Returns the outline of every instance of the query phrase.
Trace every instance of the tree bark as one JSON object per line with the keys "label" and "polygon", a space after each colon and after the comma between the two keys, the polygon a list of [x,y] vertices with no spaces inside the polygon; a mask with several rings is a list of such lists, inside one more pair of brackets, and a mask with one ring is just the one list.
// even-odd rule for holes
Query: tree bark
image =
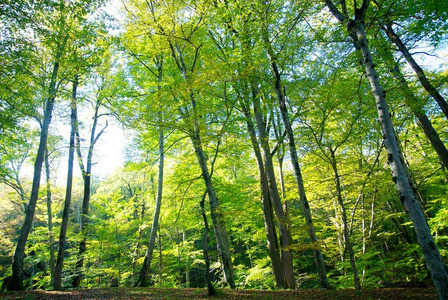
{"label": "tree bark", "polygon": [[390,23],[384,29],[386,33],[389,38],[398,48],[409,64],[415,72],[420,82],[424,88],[437,103],[447,119],[448,117],[448,105],[445,99],[439,92],[430,82],[427,78],[425,73],[418,63],[414,60],[411,54],[405,45],[400,38],[394,31]]}
{"label": "tree bark", "polygon": [[270,200],[269,191],[265,169],[260,149],[259,143],[257,139],[255,129],[249,109],[246,105],[243,100],[240,100],[242,110],[245,116],[247,126],[250,137],[253,150],[255,155],[260,176],[261,201],[264,219],[266,238],[267,236],[267,244],[272,267],[277,288],[285,288],[285,276],[283,271],[282,264],[276,231],[275,228],[272,205]]}
{"label": "tree bark", "polygon": [[72,192],[73,178],[73,169],[75,146],[75,136],[77,117],[77,98],[76,98],[78,83],[78,78],[77,75],[73,83],[72,95],[71,104],[71,114],[70,121],[71,127],[69,143],[68,164],[67,178],[65,198],[64,206],[61,225],[58,246],[58,250],[56,264],[54,274],[54,282],[53,282],[55,290],[62,290],[62,270],[64,261],[65,243],[69,217]]}
{"label": "tree bark", "polygon": [[[139,279],[134,286],[138,286],[147,287],[149,283],[148,280],[148,274],[152,259],[158,227],[160,211],[162,201],[163,183],[164,157],[164,135],[162,125],[160,125],[159,132],[159,164],[158,177],[157,190],[156,201],[152,224],[150,236],[147,249],[142,267],[140,273]],[[160,110],[159,114],[160,122],[162,121],[161,116],[162,112]]]}
{"label": "tree bark", "polygon": [[313,253],[319,277],[319,283],[320,287],[328,289],[331,287],[327,277],[326,268],[322,253],[320,250],[319,243],[315,230],[311,212],[308,201],[306,196],[302,173],[301,170],[298,159],[294,135],[288,113],[284,91],[282,90],[281,77],[277,64],[272,55],[272,48],[269,51],[269,56],[271,64],[271,68],[275,77],[275,88],[277,97],[282,119],[288,138],[288,143],[291,161],[293,166],[294,174],[299,194],[299,199],[302,207],[308,234],[310,241],[313,245]]}
{"label": "tree bark", "polygon": [[367,39],[363,23],[359,23],[352,27],[358,38],[363,57],[364,66],[376,100],[379,118],[381,125],[384,138],[384,142],[388,155],[388,161],[394,181],[396,185],[401,201],[410,217],[413,223],[419,244],[423,252],[427,265],[432,277],[438,295],[440,299],[448,299],[448,276],[445,263],[442,258],[431,234],[429,226],[421,206],[414,194],[414,187],[402,157],[390,116],[385,96],[385,93],[380,83],[378,75],[374,67],[370,51],[367,43]]}
{"label": "tree bark", "polygon": [[[162,101],[159,97],[159,102],[158,106],[159,110],[158,114],[159,132],[158,147],[159,157],[158,176],[156,200],[155,208],[148,246],[138,280],[133,286],[138,286],[147,287],[149,283],[148,280],[148,274],[152,259],[153,253],[155,246],[155,240],[157,235],[157,231],[159,227],[159,218],[161,205],[162,201],[163,185],[164,163],[164,137],[163,124]],[[157,56],[155,60],[157,68],[157,78],[157,86],[158,96],[160,97],[162,74],[163,59]]]}
{"label": "tree bark", "polygon": [[223,216],[219,206],[219,201],[213,187],[210,174],[207,165],[207,160],[202,145],[199,126],[195,121],[194,128],[194,132],[191,138],[199,164],[202,172],[202,176],[206,186],[207,193],[209,197],[211,216],[215,231],[215,238],[216,236],[218,250],[220,254],[223,270],[225,280],[233,290],[235,288],[235,284],[233,270],[233,265],[231,260],[231,256],[228,236],[223,219]]}
{"label": "tree bark", "polygon": [[387,151],[387,158],[391,171],[393,180],[396,186],[400,199],[414,226],[418,242],[421,248],[425,258],[427,266],[431,274],[436,290],[437,294],[440,299],[448,299],[448,276],[446,266],[443,260],[431,234],[429,226],[421,206],[414,193],[414,187],[403,159],[402,155],[391,119],[386,99],[386,95],[381,85],[378,74],[375,69],[371,53],[369,48],[364,25],[364,16],[368,5],[368,1],[364,0],[361,9],[357,10],[356,20],[350,20],[340,12],[331,0],[324,0],[331,13],[343,24],[347,27],[348,32],[354,33],[357,38],[357,43],[362,53],[363,60],[362,61],[376,101],[377,109],[383,135],[385,147]]}
{"label": "tree bark", "polygon": [[55,256],[54,253],[54,237],[53,233],[52,204],[52,197],[50,177],[50,168],[49,159],[48,146],[45,153],[45,165],[46,173],[47,195],[47,211],[48,223],[49,243],[49,247],[50,257],[49,261],[50,277],[50,285],[53,285],[54,281]]}
{"label": "tree bark", "polygon": [[203,252],[205,263],[205,277],[208,290],[208,294],[209,296],[213,296],[217,295],[217,293],[213,285],[213,277],[210,271],[210,260],[208,254],[208,238],[209,226],[204,206],[205,206],[205,199],[207,192],[205,192],[200,203],[201,213],[202,217],[204,221],[203,247]]}
{"label": "tree bark", "polygon": [[258,92],[254,90],[252,99],[254,107],[254,112],[261,145],[262,155],[265,166],[267,181],[269,189],[269,193],[273,208],[277,218],[279,228],[282,265],[285,277],[285,288],[292,289],[296,289],[296,283],[293,271],[293,264],[292,253],[290,248],[292,243],[290,229],[289,218],[283,209],[282,201],[279,194],[275,176],[274,168],[268,140],[270,140],[266,129],[266,125],[261,113],[261,107]]}
{"label": "tree bark", "polygon": [[58,52],[54,63],[48,91],[48,96],[46,103],[45,111],[40,136],[39,145],[35,162],[33,180],[31,193],[28,205],[26,211],[25,219],[20,232],[15,251],[12,266],[12,273],[11,278],[6,288],[11,291],[24,289],[23,282],[23,261],[25,253],[25,248],[27,239],[32,227],[34,216],[40,185],[41,174],[46,148],[49,126],[51,122],[53,109],[57,91],[57,79],[59,68],[59,63],[67,38],[65,38]]}
{"label": "tree bark", "polygon": [[430,120],[424,112],[422,108],[418,106],[419,101],[412,92],[409,87],[403,75],[399,70],[398,66],[395,66],[392,71],[395,78],[399,83],[406,96],[408,105],[417,119],[426,136],[430,142],[437,154],[445,169],[448,170],[448,151],[435,129],[433,127]]}
{"label": "tree bark", "polygon": [[93,120],[87,157],[86,166],[84,167],[81,150],[78,123],[76,125],[76,148],[80,170],[81,170],[84,184],[83,198],[81,216],[81,230],[82,236],[79,245],[78,256],[75,268],[75,275],[72,282],[72,287],[76,288],[80,286],[82,275],[82,270],[84,263],[84,255],[87,249],[87,239],[89,218],[88,218],[91,194],[91,182],[92,162],[94,147],[96,143],[106,128],[107,124],[96,136],[96,130],[98,119],[98,112],[102,102],[97,98]]}
{"label": "tree bark", "polygon": [[[191,106],[191,115],[181,114],[185,121],[190,123],[189,136],[196,154],[206,188],[207,193],[209,197],[211,216],[214,228],[218,251],[220,255],[224,279],[231,288],[235,289],[235,282],[228,235],[220,208],[219,201],[212,183],[212,177],[208,169],[206,156],[203,148],[199,123],[200,117],[197,111],[195,94],[193,89],[189,88],[188,93]],[[170,49],[174,60],[186,83],[190,84],[191,79],[190,77],[194,70],[201,46],[195,47],[195,52],[193,61],[189,70],[184,61],[184,55],[183,50],[175,43],[169,40]]]}

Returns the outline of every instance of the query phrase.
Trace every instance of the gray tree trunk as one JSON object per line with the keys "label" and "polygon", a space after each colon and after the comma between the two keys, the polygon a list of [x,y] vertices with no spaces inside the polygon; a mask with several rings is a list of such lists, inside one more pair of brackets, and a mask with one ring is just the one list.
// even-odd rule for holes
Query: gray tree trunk
{"label": "gray tree trunk", "polygon": [[81,218],[81,228],[82,236],[79,245],[78,256],[75,268],[75,275],[72,282],[72,287],[76,288],[80,286],[83,271],[82,270],[84,263],[84,255],[87,249],[87,241],[89,217],[88,218],[91,194],[91,182],[92,162],[94,147],[96,143],[106,128],[108,124],[96,135],[96,130],[98,119],[98,112],[102,102],[98,98],[95,105],[95,110],[93,118],[93,122],[90,136],[90,140],[87,157],[86,166],[84,167],[81,150],[78,123],[76,125],[76,148],[80,170],[81,170],[84,183],[84,187],[82,207]]}
{"label": "gray tree trunk", "polygon": [[[148,280],[148,274],[149,270],[152,260],[153,253],[155,246],[155,241],[159,224],[159,218],[161,205],[162,201],[163,183],[164,159],[164,135],[162,125],[160,125],[159,132],[159,164],[157,188],[156,201],[152,224],[148,245],[143,264],[140,273],[138,280],[134,286],[138,286],[147,287],[149,283]],[[162,112],[160,110],[159,114],[160,122],[162,121],[161,116]]]}
{"label": "gray tree trunk", "polygon": [[51,122],[54,103],[57,92],[57,79],[59,68],[60,59],[64,49],[67,38],[65,38],[56,56],[53,68],[48,91],[48,96],[45,107],[44,117],[41,130],[38,150],[34,166],[34,171],[32,187],[30,198],[27,206],[25,218],[17,243],[13,259],[12,268],[12,273],[11,278],[6,288],[11,291],[16,290],[23,290],[23,262],[25,251],[26,241],[31,230],[39,191],[42,167],[44,160],[48,135],[49,126]]}
{"label": "gray tree trunk", "polygon": [[282,264],[276,231],[275,229],[274,218],[269,193],[269,189],[264,165],[260,149],[259,143],[257,139],[255,129],[249,109],[241,99],[241,107],[246,119],[246,122],[250,137],[253,150],[256,158],[260,176],[261,199],[264,219],[265,229],[269,254],[277,288],[285,288],[285,276],[283,271]]}
{"label": "gray tree trunk", "polygon": [[210,271],[210,260],[208,254],[208,238],[209,226],[205,210],[205,198],[207,193],[205,192],[200,203],[201,213],[202,217],[204,221],[203,247],[203,252],[205,264],[205,278],[208,290],[208,296],[215,296],[217,293],[213,285],[213,277]]}
{"label": "gray tree trunk", "polygon": [[209,197],[211,217],[214,227],[218,250],[221,258],[222,266],[225,280],[233,290],[235,287],[235,283],[229,243],[229,241],[222,213],[219,206],[219,202],[212,184],[211,177],[207,165],[207,160],[202,145],[199,126],[195,121],[194,128],[194,133],[191,138],[200,166],[205,184],[207,193]]}
{"label": "gray tree trunk", "polygon": [[393,180],[396,186],[400,199],[414,226],[418,242],[424,255],[427,266],[431,274],[439,299],[448,299],[448,276],[446,266],[435,243],[425,216],[423,210],[414,193],[414,187],[402,155],[391,119],[385,93],[381,85],[378,74],[375,69],[371,53],[369,48],[364,25],[364,16],[368,6],[369,1],[363,0],[362,8],[356,10],[357,14],[355,20],[349,19],[339,11],[331,0],[324,0],[330,11],[342,24],[346,26],[348,32],[356,35],[358,45],[363,57],[362,61],[376,101],[377,109],[383,135],[385,147],[387,151],[387,158],[391,171]]}
{"label": "gray tree trunk", "polygon": [[[269,55],[271,63],[271,68],[275,77],[275,88],[277,97],[282,119],[288,138],[288,143],[291,161],[293,166],[294,174],[298,189],[300,202],[302,207],[308,233],[310,241],[313,245],[313,253],[319,277],[319,283],[320,287],[328,289],[331,287],[327,277],[326,268],[322,253],[319,248],[319,241],[315,232],[315,230],[311,212],[305,191],[304,183],[298,159],[294,135],[289,117],[284,93],[282,89],[281,78],[277,64],[273,58],[272,54]],[[271,48],[269,52],[273,52]]]}
{"label": "gray tree trunk", "polygon": [[73,170],[75,147],[75,136],[77,117],[77,98],[76,98],[78,83],[78,77],[76,77],[73,83],[71,106],[71,113],[70,122],[71,126],[69,143],[68,164],[67,178],[65,198],[64,206],[61,225],[58,246],[58,250],[56,264],[54,272],[54,290],[62,290],[62,272],[64,260],[65,247],[66,233],[68,225],[73,182]]}
{"label": "gray tree trunk", "polygon": [[269,139],[265,122],[261,113],[261,108],[259,96],[254,90],[253,97],[254,113],[257,125],[261,147],[263,160],[264,162],[270,198],[277,218],[279,228],[282,265],[285,277],[285,288],[292,289],[296,289],[296,283],[293,271],[293,264],[292,253],[290,247],[292,243],[289,218],[285,211],[283,209],[283,205],[278,190],[271,153],[269,145]]}
{"label": "gray tree trunk", "polygon": [[[160,98],[158,106],[159,110],[158,114],[159,132],[159,140],[158,138],[159,147],[158,151],[159,155],[158,178],[157,185],[156,201],[152,224],[150,235],[144,261],[140,273],[138,281],[136,282],[134,286],[138,286],[147,287],[149,283],[148,280],[148,274],[152,259],[153,253],[155,246],[155,240],[157,235],[157,231],[159,227],[159,218],[162,200],[163,188],[164,160],[164,137],[163,124],[162,101]],[[155,60],[157,68],[157,78],[157,84],[158,96],[160,97],[161,84],[162,80],[162,75],[163,59],[158,56]]]}
{"label": "gray tree trunk", "polygon": [[[219,201],[212,183],[212,177],[208,169],[206,156],[203,148],[199,123],[201,116],[198,115],[194,90],[189,89],[189,93],[191,108],[191,115],[182,114],[184,121],[190,123],[189,136],[195,151],[209,198],[211,216],[214,227],[218,250],[221,260],[224,279],[233,290],[235,287],[235,282],[228,235],[220,208]],[[193,72],[198,58],[200,46],[196,48],[193,61],[191,64],[191,69],[187,68],[185,63],[183,50],[176,43],[169,41],[172,56],[186,83],[190,84],[191,79],[190,76]]]}
{"label": "gray tree trunk", "polygon": [[46,173],[47,195],[47,211],[48,223],[49,243],[49,247],[50,257],[49,261],[50,277],[50,285],[53,285],[54,281],[55,256],[54,251],[54,237],[53,233],[52,204],[52,197],[50,177],[50,168],[49,159],[48,146],[45,153],[45,165]]}

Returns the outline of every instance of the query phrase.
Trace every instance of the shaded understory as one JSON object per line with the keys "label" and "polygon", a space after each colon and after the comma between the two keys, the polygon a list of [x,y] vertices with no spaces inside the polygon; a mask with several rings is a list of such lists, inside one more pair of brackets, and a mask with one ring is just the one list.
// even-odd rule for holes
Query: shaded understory
{"label": "shaded understory", "polygon": [[339,290],[329,290],[307,289],[292,291],[274,291],[252,290],[237,290],[223,289],[219,290],[220,296],[208,297],[206,289],[181,289],[159,288],[104,288],[100,289],[83,289],[68,291],[27,291],[0,293],[0,299],[255,299],[270,300],[285,299],[360,299],[364,300],[375,299],[385,299],[389,300],[400,299],[437,299],[434,288],[384,288],[360,290],[349,289]]}

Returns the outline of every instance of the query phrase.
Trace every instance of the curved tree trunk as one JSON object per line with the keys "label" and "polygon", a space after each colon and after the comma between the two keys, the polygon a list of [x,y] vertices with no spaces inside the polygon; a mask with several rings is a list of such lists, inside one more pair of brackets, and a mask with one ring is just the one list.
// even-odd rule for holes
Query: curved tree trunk
{"label": "curved tree trunk", "polygon": [[246,119],[246,122],[250,137],[253,150],[256,158],[260,176],[261,199],[264,219],[265,229],[267,240],[267,244],[277,288],[285,288],[285,277],[282,266],[277,236],[275,228],[274,219],[269,193],[269,189],[264,165],[258,141],[257,141],[255,128],[248,107],[241,100],[241,107]]}
{"label": "curved tree trunk", "polygon": [[386,99],[386,95],[380,83],[378,74],[375,69],[371,53],[369,48],[364,25],[364,18],[369,2],[364,0],[360,9],[356,9],[356,13],[355,20],[349,19],[339,11],[331,0],[324,0],[331,13],[343,24],[347,27],[347,32],[356,34],[357,42],[362,53],[362,61],[376,102],[379,119],[383,135],[385,147],[387,151],[387,158],[391,171],[393,180],[396,185],[400,200],[413,223],[418,242],[424,255],[427,266],[430,271],[439,299],[448,299],[448,278],[447,269],[432,236],[422,208],[414,193],[414,187],[402,155],[391,119]]}
{"label": "curved tree trunk", "polygon": [[94,147],[96,143],[106,128],[107,126],[107,122],[103,129],[96,135],[96,130],[98,119],[98,112],[102,102],[97,98],[90,138],[90,142],[87,157],[86,167],[84,167],[81,150],[78,124],[77,123],[75,132],[76,136],[76,148],[80,170],[81,170],[84,183],[84,188],[81,217],[81,230],[82,236],[79,245],[78,256],[75,268],[75,275],[72,282],[72,287],[76,288],[80,286],[82,275],[82,270],[84,263],[84,255],[87,249],[87,241],[89,217],[88,218],[91,194],[91,182],[92,162]]}
{"label": "curved tree trunk", "polygon": [[[155,246],[155,240],[157,235],[157,231],[159,227],[159,218],[161,205],[162,201],[163,185],[164,163],[164,137],[163,124],[162,101],[159,97],[159,105],[158,103],[159,110],[158,114],[159,132],[159,150],[158,148],[159,156],[158,177],[157,188],[156,201],[151,230],[147,249],[142,267],[140,273],[138,281],[134,285],[135,287],[139,285],[143,287],[147,287],[149,283],[148,280],[148,274],[150,266],[152,261],[152,257]],[[161,84],[162,80],[162,73],[163,59],[160,57],[156,57],[157,75],[157,80],[158,84],[157,89],[160,97]]]}
{"label": "curved tree trunk", "polygon": [[44,160],[48,135],[49,126],[51,122],[54,103],[57,91],[57,79],[59,68],[59,61],[62,55],[62,51],[65,47],[65,43],[67,39],[65,39],[60,50],[57,55],[53,67],[48,93],[49,95],[46,102],[44,117],[41,129],[39,145],[34,166],[34,171],[32,187],[30,198],[27,206],[25,218],[17,243],[13,259],[12,268],[12,273],[11,278],[7,286],[7,290],[23,290],[23,262],[25,251],[26,241],[31,230],[39,191],[42,167]]}
{"label": "curved tree trunk", "polygon": [[[235,287],[235,282],[228,235],[220,208],[219,201],[212,183],[212,176],[208,169],[207,160],[202,143],[199,121],[201,117],[197,111],[195,94],[193,89],[189,88],[188,93],[191,106],[191,114],[181,113],[184,120],[191,124],[189,130],[189,135],[195,151],[209,198],[211,216],[214,228],[218,251],[220,255],[224,279],[233,290]],[[196,52],[190,70],[185,63],[183,50],[176,43],[169,41],[172,56],[182,76],[187,84],[191,84],[190,74],[193,73],[198,57],[200,46],[196,48]]]}
{"label": "curved tree trunk", "polygon": [[222,266],[225,280],[233,290],[235,287],[235,283],[229,241],[218,199],[212,184],[211,177],[207,165],[207,160],[203,151],[200,133],[199,126],[195,121],[194,128],[194,133],[191,139],[194,146],[195,152],[199,162],[209,199],[211,216],[214,227],[218,250],[221,258]]}
{"label": "curved tree trunk", "polygon": [[280,238],[281,252],[282,265],[285,277],[285,288],[292,289],[296,289],[296,283],[293,271],[293,264],[292,253],[290,248],[292,243],[290,229],[289,217],[283,208],[282,202],[279,194],[275,176],[274,168],[268,140],[269,140],[265,122],[261,114],[261,107],[258,93],[254,90],[253,95],[254,113],[257,125],[262,152],[262,156],[265,163],[265,171],[266,171],[270,197],[278,222]]}
{"label": "curved tree trunk", "polygon": [[[163,129],[160,125],[159,134],[159,164],[158,177],[157,190],[156,201],[152,224],[148,245],[143,264],[140,273],[138,281],[136,282],[134,286],[138,286],[147,287],[149,283],[148,280],[148,274],[152,259],[158,227],[161,204],[162,200],[163,184],[164,156],[164,138]],[[161,112],[158,113],[161,115]]]}
{"label": "curved tree trunk", "polygon": [[54,290],[62,290],[62,270],[64,261],[65,243],[69,217],[72,192],[73,174],[73,167],[75,147],[75,133],[77,118],[76,100],[76,96],[78,84],[78,77],[76,77],[73,83],[72,97],[71,104],[71,117],[70,119],[71,127],[69,143],[68,164],[67,178],[65,199],[58,245],[58,250],[56,264],[54,272]]}
{"label": "curved tree trunk", "polygon": [[298,159],[294,135],[288,113],[286,104],[284,91],[282,89],[280,73],[277,64],[271,55],[269,55],[271,63],[271,68],[275,77],[275,88],[277,97],[282,119],[288,138],[288,143],[291,161],[293,166],[294,174],[298,189],[300,202],[302,207],[309,238],[311,243],[313,244],[313,253],[319,277],[319,283],[320,287],[328,289],[331,287],[327,277],[326,268],[322,253],[320,250],[319,243],[315,230],[311,212],[308,201],[306,196],[302,173],[301,170]]}

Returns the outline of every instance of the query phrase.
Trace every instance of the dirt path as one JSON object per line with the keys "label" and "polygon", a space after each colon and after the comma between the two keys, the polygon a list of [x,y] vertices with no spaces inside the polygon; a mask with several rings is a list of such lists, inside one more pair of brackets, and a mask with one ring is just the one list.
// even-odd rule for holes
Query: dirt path
{"label": "dirt path", "polygon": [[250,290],[235,290],[223,289],[219,290],[220,296],[208,297],[205,289],[184,289],[154,288],[104,288],[102,289],[87,289],[67,291],[28,291],[0,293],[0,299],[174,299],[179,299],[183,300],[194,299],[242,299],[281,300],[300,299],[307,300],[346,299],[375,300],[379,299],[390,300],[415,299],[415,300],[430,299],[437,299],[434,289],[430,288],[388,288],[361,290],[360,291],[351,289],[341,290],[328,290],[308,289],[293,291],[272,291]]}

